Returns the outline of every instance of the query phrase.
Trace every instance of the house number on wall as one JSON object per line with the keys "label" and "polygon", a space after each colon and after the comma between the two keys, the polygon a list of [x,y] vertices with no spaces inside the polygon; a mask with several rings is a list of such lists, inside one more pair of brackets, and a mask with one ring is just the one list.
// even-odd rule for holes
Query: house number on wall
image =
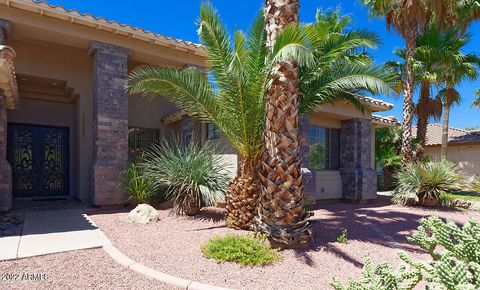
{"label": "house number on wall", "polygon": [[86,119],[85,112],[82,112],[82,136],[85,136],[86,134]]}

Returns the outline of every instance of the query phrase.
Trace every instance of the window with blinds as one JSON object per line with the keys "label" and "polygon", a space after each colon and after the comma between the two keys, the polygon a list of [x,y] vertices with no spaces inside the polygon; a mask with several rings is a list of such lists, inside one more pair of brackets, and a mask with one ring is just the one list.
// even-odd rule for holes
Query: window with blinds
{"label": "window with blinds", "polygon": [[317,126],[310,125],[309,134],[309,146],[310,154],[309,169],[314,170],[339,170],[339,148],[340,130],[336,129],[325,128]]}
{"label": "window with blinds", "polygon": [[129,162],[133,163],[137,163],[142,160],[143,152],[149,149],[151,145],[159,141],[160,137],[160,131],[157,129],[148,129],[144,128],[130,127],[129,129],[128,144],[128,156]]}

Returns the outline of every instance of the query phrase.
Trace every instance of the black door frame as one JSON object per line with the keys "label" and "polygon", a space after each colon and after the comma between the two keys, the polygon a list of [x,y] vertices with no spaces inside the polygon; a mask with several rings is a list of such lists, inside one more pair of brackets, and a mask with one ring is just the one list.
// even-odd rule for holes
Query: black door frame
{"label": "black door frame", "polygon": [[[35,124],[24,123],[8,122],[7,125],[7,133],[10,126],[29,127],[37,129],[60,129],[65,130],[65,139],[63,156],[65,159],[65,167],[63,171],[65,177],[64,184],[63,194],[44,194],[47,192],[42,192],[42,194],[36,194],[34,193],[30,195],[24,194],[19,194],[15,192],[14,188],[12,188],[12,192],[13,198],[30,199],[47,198],[51,198],[66,197],[70,196],[70,168],[71,164],[70,147],[70,127]],[[9,155],[10,146],[12,146],[10,142],[14,142],[7,137],[7,155]],[[12,180],[14,184],[15,178],[13,171],[13,163],[12,166]],[[40,142],[40,139],[32,141],[35,142]]]}

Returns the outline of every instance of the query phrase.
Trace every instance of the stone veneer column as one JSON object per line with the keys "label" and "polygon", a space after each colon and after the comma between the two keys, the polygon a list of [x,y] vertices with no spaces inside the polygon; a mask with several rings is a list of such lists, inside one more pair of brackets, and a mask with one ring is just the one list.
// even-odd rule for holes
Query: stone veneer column
{"label": "stone veneer column", "polygon": [[127,202],[127,195],[121,184],[121,173],[126,167],[128,160],[128,98],[124,86],[128,74],[127,67],[128,50],[114,45],[95,41],[91,43],[89,54],[94,58],[93,87],[93,162],[91,170],[91,200],[94,205],[105,205],[122,204]]}
{"label": "stone veneer column", "polygon": [[300,152],[302,159],[302,177],[304,189],[304,197],[307,203],[312,204],[316,204],[316,172],[309,169],[310,152],[309,143],[309,136],[310,122],[308,114],[300,114],[299,117],[300,143]]}
{"label": "stone veneer column", "polygon": [[342,121],[340,136],[340,170],[342,181],[343,199],[360,202],[376,198],[376,175],[371,163],[371,145],[372,147],[371,130],[372,125],[370,119],[354,119],[350,120]]}
{"label": "stone veneer column", "polygon": [[[0,212],[5,212],[10,210],[12,206],[12,173],[11,166],[6,158],[7,152],[7,107],[6,100],[5,96],[0,93]],[[11,25],[8,21],[0,19],[0,44],[6,44],[6,40],[11,37]]]}

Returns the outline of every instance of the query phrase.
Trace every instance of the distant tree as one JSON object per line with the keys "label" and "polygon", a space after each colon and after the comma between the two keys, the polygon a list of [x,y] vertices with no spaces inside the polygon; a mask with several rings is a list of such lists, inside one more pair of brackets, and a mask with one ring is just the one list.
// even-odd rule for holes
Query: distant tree
{"label": "distant tree", "polygon": [[473,102],[472,107],[475,107],[480,108],[480,89],[476,91],[475,96],[478,98]]}
{"label": "distant tree", "polygon": [[376,165],[381,167],[383,172],[383,189],[389,189],[393,188],[393,176],[395,171],[401,167],[402,161],[400,150],[402,142],[402,132],[400,127],[395,128],[383,128],[376,130],[375,137],[375,160]]}

